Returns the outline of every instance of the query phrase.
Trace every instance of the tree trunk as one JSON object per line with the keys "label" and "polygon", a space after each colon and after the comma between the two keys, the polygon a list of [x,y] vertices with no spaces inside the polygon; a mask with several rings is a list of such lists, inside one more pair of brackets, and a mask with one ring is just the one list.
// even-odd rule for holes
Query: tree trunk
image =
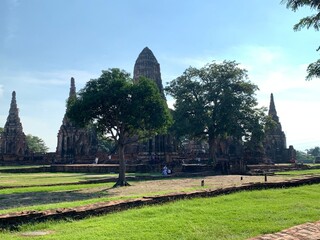
{"label": "tree trunk", "polygon": [[123,144],[119,144],[118,148],[119,160],[119,174],[118,179],[116,183],[113,187],[116,187],[129,186],[129,185],[126,180],[125,174],[126,170],[126,166],[124,154],[124,150],[125,146]]}
{"label": "tree trunk", "polygon": [[211,135],[209,135],[209,158],[212,162],[212,165],[215,166],[217,162],[216,153],[216,149],[215,138]]}

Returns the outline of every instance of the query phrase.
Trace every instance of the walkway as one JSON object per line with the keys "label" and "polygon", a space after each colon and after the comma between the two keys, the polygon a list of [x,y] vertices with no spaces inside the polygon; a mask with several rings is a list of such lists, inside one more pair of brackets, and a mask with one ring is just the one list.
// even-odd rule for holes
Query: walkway
{"label": "walkway", "polygon": [[320,221],[312,223],[307,223],[296,226],[290,228],[277,233],[272,234],[268,234],[256,237],[249,239],[250,240],[320,240]]}

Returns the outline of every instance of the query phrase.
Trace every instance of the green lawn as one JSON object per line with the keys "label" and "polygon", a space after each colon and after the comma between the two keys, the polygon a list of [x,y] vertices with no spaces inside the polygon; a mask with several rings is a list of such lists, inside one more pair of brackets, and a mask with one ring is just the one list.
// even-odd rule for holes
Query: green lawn
{"label": "green lawn", "polygon": [[307,170],[301,170],[291,171],[277,172],[274,174],[279,175],[285,175],[292,176],[309,175],[320,175],[320,169],[309,169]]}
{"label": "green lawn", "polygon": [[99,174],[77,173],[50,173],[47,172],[43,173],[0,173],[0,186],[20,186],[43,185],[53,184],[70,183],[75,183],[80,181],[95,180],[105,178],[116,177],[116,174]]}
{"label": "green lawn", "polygon": [[50,231],[48,235],[40,237],[27,237],[33,239],[55,239],[60,240],[73,239],[147,239],[244,239],[266,233],[276,232],[289,227],[310,221],[316,221],[320,219],[320,208],[319,204],[320,192],[320,184],[294,188],[245,192],[211,198],[184,200],[162,205],[144,207],[139,209],[132,209],[127,211],[75,221],[48,222],[23,226],[18,232],[0,232],[0,240],[27,239],[23,234],[32,231]]}
{"label": "green lawn", "polygon": [[3,169],[20,169],[33,168],[37,168],[45,166],[50,166],[48,165],[15,165],[11,166],[0,166],[0,170]]}
{"label": "green lawn", "polygon": [[[0,187],[14,187],[12,188],[8,188],[0,189],[0,214],[20,211],[33,210],[46,210],[50,209],[74,207],[101,202],[123,199],[130,199],[144,196],[145,194],[134,193],[127,196],[115,196],[107,190],[113,187],[114,182],[90,184],[79,184],[80,181],[103,179],[118,176],[115,174],[98,174],[76,173],[0,173]],[[167,192],[155,191],[150,194],[163,194]],[[61,185],[43,186],[49,184],[63,184]],[[129,182],[134,185],[134,180]],[[134,176],[134,174],[127,174],[130,176]],[[28,186],[26,187],[18,187],[20,186]],[[66,183],[69,185],[62,185]]]}

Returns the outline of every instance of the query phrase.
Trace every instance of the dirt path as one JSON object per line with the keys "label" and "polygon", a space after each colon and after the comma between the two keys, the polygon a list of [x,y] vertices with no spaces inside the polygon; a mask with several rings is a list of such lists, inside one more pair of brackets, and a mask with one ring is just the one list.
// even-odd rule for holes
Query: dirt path
{"label": "dirt path", "polygon": [[[108,193],[113,196],[125,196],[147,194],[145,195],[152,194],[158,192],[168,193],[189,191],[193,190],[208,189],[214,190],[215,189],[238,186],[248,183],[265,182],[264,176],[252,176],[230,175],[218,176],[213,176],[190,178],[174,179],[154,180],[150,181],[132,182],[130,187],[125,187],[112,189],[108,189]],[[279,182],[295,178],[294,177],[272,176],[268,176],[268,182]],[[205,186],[201,187],[201,181],[204,180],[204,185]]]}
{"label": "dirt path", "polygon": [[[160,194],[165,194],[179,192],[188,192],[196,190],[212,190],[230,187],[240,186],[247,183],[265,182],[264,176],[251,176],[229,175],[225,175],[223,176],[208,176],[204,177],[182,178],[178,179],[166,178],[159,180],[137,181],[130,181],[131,187],[111,188],[110,185],[102,186],[98,187],[93,185],[82,189],[65,191],[31,192],[28,191],[20,193],[2,194],[0,197],[0,210],[8,209],[16,207],[25,207],[29,206],[32,210],[32,205],[36,205],[54,203],[82,200],[105,197],[116,198],[127,197],[148,196]],[[278,182],[290,179],[293,177],[273,176],[268,176],[268,182]],[[204,185],[202,188],[201,181],[204,180]]]}

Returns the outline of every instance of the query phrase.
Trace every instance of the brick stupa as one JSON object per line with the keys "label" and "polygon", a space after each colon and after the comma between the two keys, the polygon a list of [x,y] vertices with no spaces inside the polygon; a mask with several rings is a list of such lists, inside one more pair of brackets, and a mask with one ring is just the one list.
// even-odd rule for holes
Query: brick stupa
{"label": "brick stupa", "polygon": [[12,93],[12,98],[8,117],[4,127],[3,132],[1,135],[0,144],[0,148],[1,154],[6,155],[10,155],[14,158],[18,159],[23,158],[24,155],[28,154],[28,148],[25,135],[23,129],[20,119],[19,114],[19,110],[17,106],[16,97],[16,93],[14,90]]}

